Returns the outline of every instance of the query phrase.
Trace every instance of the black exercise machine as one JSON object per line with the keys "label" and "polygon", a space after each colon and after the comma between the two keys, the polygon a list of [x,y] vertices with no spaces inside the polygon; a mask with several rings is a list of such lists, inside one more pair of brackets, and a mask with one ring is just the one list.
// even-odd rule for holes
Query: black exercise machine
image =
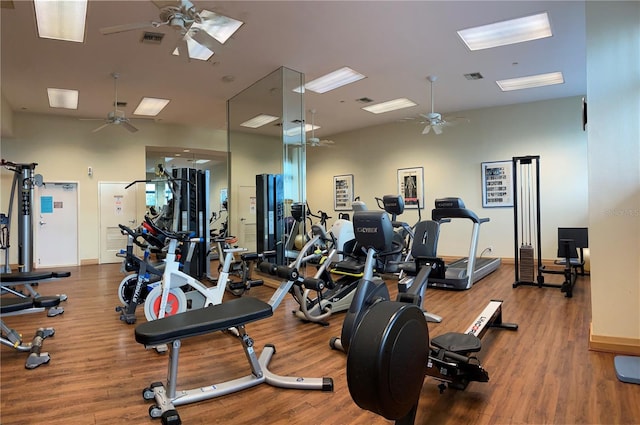
{"label": "black exercise machine", "polygon": [[490,218],[479,218],[473,211],[466,208],[462,199],[454,197],[436,199],[435,207],[432,211],[432,220],[440,223],[448,222],[452,219],[464,219],[472,221],[472,230],[470,242],[469,255],[454,261],[445,265],[441,259],[434,260],[442,265],[429,278],[429,287],[463,290],[469,289],[478,281],[494,271],[501,265],[501,258],[477,257],[477,250],[481,223],[489,222]]}
{"label": "black exercise machine", "polygon": [[[541,223],[540,190],[540,156],[512,157],[513,194],[514,204],[514,245],[515,277],[513,288],[521,286],[531,286],[553,288],[560,288],[567,298],[571,298],[577,275],[577,267],[584,276],[584,259],[583,248],[588,248],[588,237],[586,228],[566,228],[562,232],[559,228],[558,237],[558,255],[561,259],[555,262],[566,267],[561,271],[551,270],[545,267],[542,262]],[[562,284],[545,283],[544,273],[555,274],[563,274],[566,278]],[[580,256],[576,253],[576,248],[580,248]]]}
{"label": "black exercise machine", "polygon": [[[502,322],[502,300],[492,300],[463,333],[449,333],[433,338],[430,346],[427,322],[422,308],[423,292],[434,264],[429,258],[417,256],[414,260],[417,273],[413,283],[406,292],[400,292],[395,302],[391,301],[383,280],[367,276],[367,268],[345,319],[340,340],[331,340],[332,348],[337,341],[347,354],[347,380],[352,399],[361,407],[393,420],[398,424],[412,424],[415,418],[419,398],[425,374],[441,382],[439,387],[442,393],[446,387],[462,390],[472,381],[487,382],[490,378],[474,354],[482,349],[480,339],[489,328],[494,327],[516,331],[518,325]],[[386,214],[377,212],[356,212],[353,218],[357,242],[367,248],[367,261],[390,247],[393,239],[393,229]]]}

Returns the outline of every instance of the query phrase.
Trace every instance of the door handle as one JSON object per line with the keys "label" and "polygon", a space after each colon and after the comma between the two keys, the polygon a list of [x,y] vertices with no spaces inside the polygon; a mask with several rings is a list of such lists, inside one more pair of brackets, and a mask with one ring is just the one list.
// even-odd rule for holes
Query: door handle
{"label": "door handle", "polygon": [[41,220],[40,219],[39,223],[41,226],[45,224],[47,223],[43,221]]}
{"label": "door handle", "polygon": [[246,218],[240,218],[240,221],[246,221]]}

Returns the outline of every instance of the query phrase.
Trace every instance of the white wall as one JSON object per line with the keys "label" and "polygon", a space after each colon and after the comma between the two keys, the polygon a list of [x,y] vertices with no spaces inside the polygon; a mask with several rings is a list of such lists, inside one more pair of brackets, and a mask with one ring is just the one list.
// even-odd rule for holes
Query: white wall
{"label": "white wall", "polygon": [[635,342],[636,353],[640,353],[640,60],[640,2],[587,2],[587,88],[589,120],[588,128],[589,180],[589,220],[592,261],[591,284],[592,298],[592,342],[603,336],[623,338],[622,342]]}
{"label": "white wall", "polygon": [[[543,259],[555,258],[557,246],[557,227],[586,226],[588,213],[587,162],[587,138],[581,124],[581,96],[562,99],[460,112],[454,115],[468,118],[469,122],[445,129],[442,135],[421,135],[424,126],[416,122],[408,122],[384,125],[336,135],[329,137],[337,143],[330,148],[307,148],[307,198],[312,209],[333,210],[332,179],[334,175],[354,174],[354,194],[366,202],[369,208],[377,208],[374,197],[398,193],[397,168],[424,167],[425,208],[422,212],[422,219],[430,218],[435,199],[450,196],[460,197],[479,217],[490,217],[490,222],[481,225],[479,252],[490,245],[493,249],[492,256],[513,258],[513,208],[482,208],[481,162],[509,160],[514,156],[541,155],[541,208]],[[465,256],[469,251],[471,224],[458,220],[442,227],[438,253],[444,256]],[[416,210],[406,210],[401,219],[412,224],[418,220]]]}
{"label": "white wall", "polygon": [[[142,121],[135,123],[140,132],[130,133],[116,126],[110,126],[96,133],[90,131],[97,126],[95,121],[81,121],[71,118],[15,112],[13,138],[1,138],[0,145],[2,158],[17,163],[38,163],[35,172],[44,176],[45,181],[78,181],[80,205],[79,226],[79,243],[80,261],[99,259],[98,232],[98,181],[118,181],[127,182],[146,178],[145,161],[146,155],[145,146],[169,146],[181,148],[197,148],[221,151],[227,151],[226,131],[220,131]],[[2,168],[1,172],[0,199],[0,211],[7,212],[13,173]],[[12,248],[10,262],[15,264],[17,260],[17,251]],[[12,245],[17,246],[17,227],[12,233]],[[144,213],[144,196],[140,196],[140,212]],[[87,175],[87,166],[93,167],[93,177]],[[216,187],[219,193],[220,183],[212,182],[211,187]],[[226,171],[222,177],[226,183]],[[14,216],[12,223],[18,223]]]}

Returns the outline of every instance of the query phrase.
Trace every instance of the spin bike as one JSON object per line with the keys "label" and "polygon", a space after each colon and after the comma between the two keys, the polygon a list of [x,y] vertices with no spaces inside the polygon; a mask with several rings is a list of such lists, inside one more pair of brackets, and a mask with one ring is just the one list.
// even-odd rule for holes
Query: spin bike
{"label": "spin bike", "polygon": [[[471,381],[488,382],[489,376],[475,355],[481,348],[481,338],[490,327],[517,331],[517,324],[502,323],[502,300],[492,300],[463,333],[451,332],[433,338],[430,344],[427,323],[421,307],[423,291],[435,262],[431,257],[414,257],[417,276],[407,292],[399,294],[396,301],[391,301],[384,281],[372,279],[367,273],[355,295],[354,300],[343,325],[341,343],[347,354],[347,380],[350,394],[357,405],[402,425],[414,423],[416,413],[425,374],[439,381],[439,388],[441,393],[447,388],[464,390]],[[353,215],[357,241],[367,248],[367,261],[390,246],[393,237],[393,227],[385,214],[373,212],[359,212]]]}
{"label": "spin bike", "polygon": [[193,238],[186,232],[174,232],[158,228],[151,221],[147,220],[155,232],[162,236],[169,241],[165,262],[165,266],[160,285],[151,290],[147,296],[144,303],[145,318],[149,321],[183,312],[187,310],[202,308],[211,305],[221,304],[229,275],[229,270],[235,254],[247,250],[244,248],[230,248],[225,250],[224,263],[215,286],[207,287],[199,281],[181,270],[181,265],[177,257],[179,244],[188,245],[187,259],[191,258],[196,245],[201,242],[201,238]]}
{"label": "spin bike", "polygon": [[[122,233],[127,234],[127,249],[115,255],[124,258],[122,266],[124,272],[135,272],[124,277],[118,286],[118,294],[121,304],[114,309],[120,313],[120,319],[128,324],[133,324],[137,321],[135,313],[137,306],[144,303],[149,293],[154,287],[158,286],[164,272],[164,263],[153,264],[149,261],[152,246],[161,250],[164,242],[147,231],[136,231],[126,226],[119,224]],[[133,251],[134,244],[140,247],[143,251],[143,258],[136,256]],[[144,239],[144,243],[138,239]]]}

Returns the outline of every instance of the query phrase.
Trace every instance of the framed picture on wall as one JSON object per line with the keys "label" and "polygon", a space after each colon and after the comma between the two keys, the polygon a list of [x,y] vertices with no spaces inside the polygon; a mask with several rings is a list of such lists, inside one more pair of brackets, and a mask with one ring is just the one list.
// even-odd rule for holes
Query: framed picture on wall
{"label": "framed picture on wall", "polygon": [[347,210],[352,210],[352,205],[354,189],[354,176],[350,174],[348,175],[338,175],[333,177],[334,201],[334,210],[338,211]]}
{"label": "framed picture on wall", "polygon": [[513,188],[512,161],[496,161],[494,162],[482,162],[481,167],[482,195],[482,204],[483,208],[501,207],[513,207]]}
{"label": "framed picture on wall", "polygon": [[424,188],[423,167],[416,167],[414,168],[406,168],[398,169],[398,193],[404,198],[405,208],[424,208]]}

